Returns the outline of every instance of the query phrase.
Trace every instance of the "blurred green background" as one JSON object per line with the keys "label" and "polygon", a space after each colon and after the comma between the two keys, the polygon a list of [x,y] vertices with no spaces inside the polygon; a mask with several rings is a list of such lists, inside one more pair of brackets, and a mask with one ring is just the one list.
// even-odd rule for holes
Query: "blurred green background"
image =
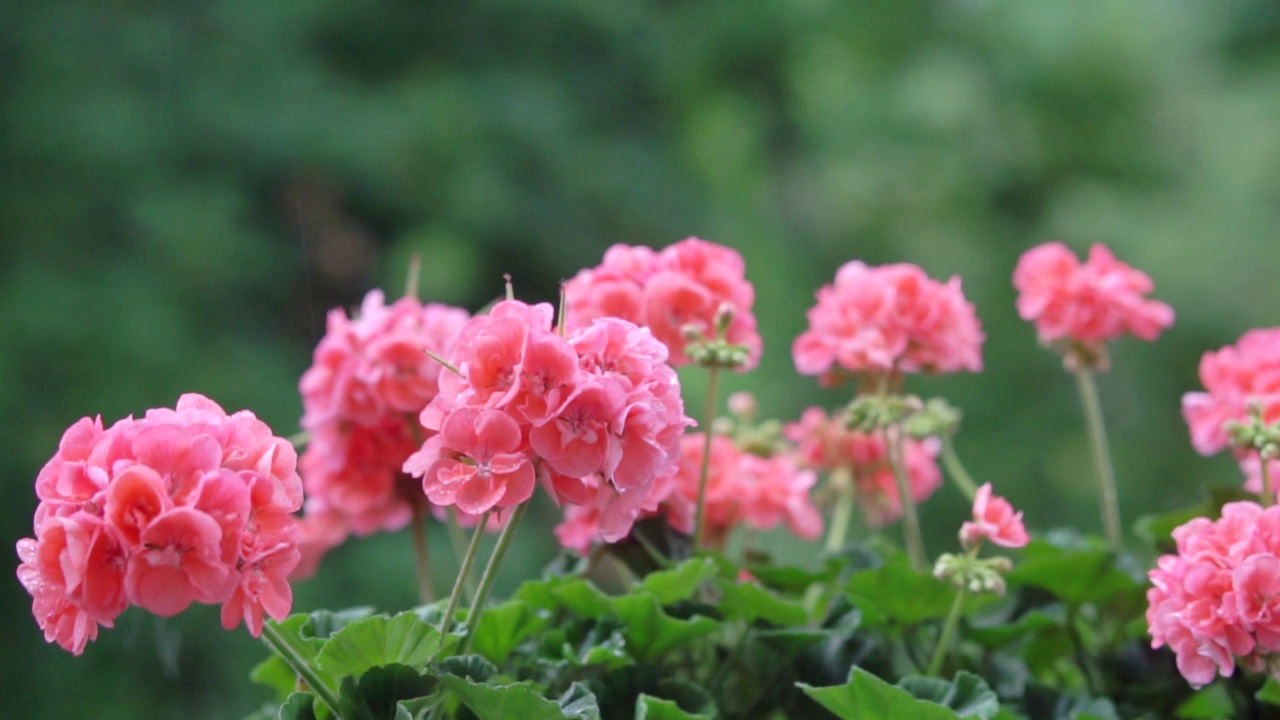
{"label": "blurred green background", "polygon": [[[805,405],[845,400],[794,374],[788,350],[816,288],[846,259],[917,262],[938,278],[960,274],[988,332],[985,373],[921,380],[915,391],[945,395],[967,411],[958,447],[978,480],[993,480],[1038,529],[1074,523],[1097,530],[1093,485],[1073,382],[1015,314],[1009,277],[1020,251],[1051,238],[1082,249],[1099,240],[1157,280],[1157,296],[1178,308],[1178,324],[1156,343],[1121,342],[1102,384],[1126,519],[1187,504],[1205,485],[1239,483],[1230,459],[1194,456],[1179,414],[1179,395],[1196,387],[1199,354],[1275,320],[1280,301],[1280,6],[1271,0],[936,0],[845,2],[834,0],[361,2],[222,0],[119,3],[13,0],[0,5],[0,518],[8,545],[31,532],[32,480],[66,426],[88,413],[114,420],[199,390],[231,409],[251,408],[285,436],[295,431],[301,408],[295,389],[330,306],[351,305],[371,286],[400,290],[410,253],[424,255],[424,296],[476,309],[501,291],[501,272],[511,272],[524,299],[552,299],[558,280],[596,262],[612,242],[663,245],[693,234],[738,248],[746,258],[767,350],[759,371],[730,385],[757,390],[764,413],[794,419]],[[13,575],[1,588],[0,716],[16,718],[239,718],[268,696],[245,677],[266,650],[242,632],[221,632],[215,608],[199,607],[167,622],[130,610],[78,659],[44,643]],[[394,536],[352,541],[332,555],[320,578],[298,586],[297,609],[365,604],[396,610],[414,602],[408,539]],[[546,507],[508,564],[506,586],[535,573],[554,551]],[[964,504],[948,489],[922,510],[933,553],[951,547]],[[446,588],[454,565],[446,553],[436,569]],[[702,377],[686,372],[688,398],[698,397]]]}

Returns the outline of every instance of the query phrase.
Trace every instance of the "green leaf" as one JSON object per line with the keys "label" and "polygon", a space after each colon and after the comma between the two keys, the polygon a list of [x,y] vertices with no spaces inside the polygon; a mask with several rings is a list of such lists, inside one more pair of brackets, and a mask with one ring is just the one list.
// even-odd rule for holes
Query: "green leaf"
{"label": "green leaf", "polygon": [[1070,549],[1059,548],[1043,541],[1035,541],[1026,547],[1026,556],[1006,577],[1011,586],[1030,585],[1044,589],[1071,605],[1102,600],[1121,592],[1139,590],[1144,586],[1116,567],[1115,554],[1104,548]]}
{"label": "green leaf", "polygon": [[583,684],[575,681],[566,692],[558,701],[561,711],[565,717],[577,720],[602,720],[598,701],[594,693]]}
{"label": "green leaf", "polygon": [[393,720],[400,714],[399,701],[429,696],[436,690],[437,682],[434,677],[424,675],[413,668],[402,664],[388,664],[369,669],[357,678],[349,675],[342,678],[338,699],[339,711],[346,720]]}
{"label": "green leaf", "polygon": [[960,717],[952,710],[936,703],[918,699],[909,692],[889,684],[858,667],[853,667],[847,684],[831,687],[817,688],[801,683],[797,684],[806,694],[843,720],[955,720]]}
{"label": "green leaf", "polygon": [[1268,677],[1265,683],[1257,692],[1255,696],[1260,702],[1276,705],[1280,705],[1280,682],[1273,678]]}
{"label": "green leaf", "polygon": [[697,616],[684,620],[673,618],[662,610],[654,596],[648,595],[630,595],[612,599],[612,609],[624,626],[622,631],[628,647],[637,659],[648,660],[689,642],[717,631],[720,627],[719,622],[704,616]]}
{"label": "green leaf", "polygon": [[[996,624],[983,624],[971,623],[966,636],[991,649],[997,648],[1023,637],[1037,633],[1047,628],[1064,626],[1066,615],[1062,612],[1053,612],[1037,609],[1033,609],[1023,614],[1013,621]],[[1063,606],[1059,604],[1050,605],[1050,610],[1061,611]]]}
{"label": "green leaf", "polygon": [[710,558],[692,558],[671,569],[654,572],[644,578],[638,589],[651,594],[656,597],[661,605],[668,605],[691,597],[698,587],[717,573],[716,563]]}
{"label": "green leaf", "polygon": [[722,595],[720,607],[726,617],[750,623],[760,619],[783,627],[803,625],[808,621],[808,614],[800,603],[785,600],[756,583],[752,582],[739,583],[726,580],[721,580],[716,583]]}
{"label": "green leaf", "polygon": [[[1176,717],[1185,720],[1217,720],[1230,717],[1236,710],[1227,690],[1221,683],[1215,683],[1198,691],[1178,706],[1175,712]],[[1267,682],[1255,697],[1264,702],[1273,702],[1262,697],[1274,680],[1269,678]],[[1275,686],[1273,692],[1280,691],[1280,686]]]}
{"label": "green leaf", "polygon": [[555,611],[561,607],[561,601],[555,595],[555,589],[567,584],[582,581],[576,578],[550,577],[544,579],[527,581],[521,584],[513,594],[511,599],[523,601],[536,610]]}
{"label": "green leaf", "polygon": [[290,694],[279,710],[276,716],[277,720],[316,720],[316,715],[313,706],[314,698],[310,693],[302,692],[295,692]]}
{"label": "green leaf", "polygon": [[462,677],[478,683],[484,683],[491,677],[497,674],[497,668],[481,655],[454,656],[441,661],[438,666],[440,673]]}
{"label": "green leaf", "polygon": [[816,572],[793,566],[763,565],[749,565],[746,569],[757,580],[766,585],[775,589],[801,594],[811,585],[818,583],[827,583],[836,578],[837,572],[834,565],[830,566],[823,570]]}
{"label": "green leaf", "polygon": [[551,593],[565,608],[577,615],[588,618],[599,618],[607,615],[612,611],[610,598],[592,584],[582,579],[575,579],[552,588]]}
{"label": "green leaf", "polygon": [[532,683],[525,682],[500,685],[478,684],[468,679],[454,676],[442,676],[441,681],[481,720],[565,720],[575,716],[567,716],[559,704],[545,698]]}
{"label": "green leaf", "polygon": [[499,665],[505,662],[515,648],[528,637],[545,629],[548,624],[548,620],[536,612],[530,605],[520,600],[512,600],[498,606],[487,608],[478,622],[472,645],[475,651]]}
{"label": "green leaf", "polygon": [[307,616],[307,620],[301,631],[303,636],[312,638],[327,639],[351,623],[371,617],[375,614],[375,609],[369,605],[336,611],[319,610],[311,613]]}
{"label": "green leaf", "polygon": [[296,691],[298,686],[297,677],[293,670],[281,657],[273,654],[255,666],[250,673],[250,680],[275,690],[276,696],[276,702],[283,703]]}
{"label": "green leaf", "polygon": [[678,704],[672,701],[658,698],[642,693],[637,697],[635,709],[635,720],[706,720],[712,716],[690,713],[681,709]]}
{"label": "green leaf", "polygon": [[904,678],[896,685],[919,699],[937,703],[951,709],[961,718],[982,718],[982,720],[991,720],[999,711],[999,703],[997,695],[982,678],[967,672],[960,671],[951,682],[934,678],[915,676]]}
{"label": "green leaf", "polygon": [[330,638],[315,658],[320,668],[336,675],[360,676],[371,668],[395,663],[416,667],[424,666],[440,646],[440,637],[437,631],[412,612],[406,612],[389,619],[383,616],[370,617],[349,624]]}
{"label": "green leaf", "polygon": [[845,588],[852,602],[864,612],[863,622],[870,626],[882,624],[887,621],[911,625],[927,620],[940,619],[947,615],[957,592],[948,584],[940,581],[930,574],[915,571],[908,567],[896,565],[885,565],[880,567],[852,574]]}

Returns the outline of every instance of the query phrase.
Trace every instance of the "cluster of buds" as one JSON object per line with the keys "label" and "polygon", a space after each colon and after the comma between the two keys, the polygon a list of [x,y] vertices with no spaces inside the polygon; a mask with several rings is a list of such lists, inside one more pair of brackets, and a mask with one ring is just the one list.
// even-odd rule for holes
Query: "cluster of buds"
{"label": "cluster of buds", "polygon": [[1012,563],[1009,558],[1001,556],[982,559],[970,553],[964,554],[945,553],[938,558],[933,571],[934,576],[938,579],[949,583],[958,589],[964,589],[970,592],[1003,595],[1007,589],[1004,574],[1012,570]]}
{"label": "cluster of buds", "polygon": [[743,391],[732,394],[728,399],[729,416],[716,418],[713,424],[713,434],[730,436],[737,447],[745,452],[764,458],[794,452],[794,446],[783,436],[783,424],[774,418],[757,422],[758,408],[754,394]]}
{"label": "cluster of buds", "polygon": [[914,395],[858,395],[848,407],[847,420],[849,429],[870,433],[897,425],[909,437],[921,440],[931,437],[951,437],[958,433],[962,415],[961,411],[940,398],[924,400]]}
{"label": "cluster of buds", "polygon": [[1232,446],[1243,452],[1256,451],[1262,460],[1271,460],[1280,458],[1280,422],[1266,423],[1263,404],[1255,400],[1251,400],[1246,404],[1247,416],[1245,421],[1228,420],[1223,426]]}
{"label": "cluster of buds", "polygon": [[681,327],[681,336],[685,342],[684,353],[694,365],[706,368],[737,370],[746,369],[752,357],[752,349],[746,345],[729,342],[726,338],[735,318],[735,308],[731,303],[721,302],[714,316],[713,323],[714,336],[708,337],[700,324],[689,323]]}

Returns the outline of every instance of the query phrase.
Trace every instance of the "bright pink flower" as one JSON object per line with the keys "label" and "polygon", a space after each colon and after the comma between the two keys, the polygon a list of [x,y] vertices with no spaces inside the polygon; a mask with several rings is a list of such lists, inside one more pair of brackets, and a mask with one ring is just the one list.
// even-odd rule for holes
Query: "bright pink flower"
{"label": "bright pink flower", "polygon": [[1187,393],[1182,400],[1183,415],[1190,428],[1192,444],[1200,454],[1211,455],[1227,447],[1229,443],[1224,426],[1228,420],[1243,421],[1247,418],[1247,404],[1252,401],[1262,405],[1264,422],[1280,422],[1280,327],[1252,330],[1244,334],[1236,344],[1204,354],[1198,371],[1206,392]]}
{"label": "bright pink flower", "polygon": [[523,450],[525,442],[518,424],[508,415],[498,411],[464,407],[450,414],[444,422],[439,434],[433,437],[406,461],[405,468],[410,474],[423,477],[424,491],[432,502],[441,505],[456,505],[464,512],[480,515],[495,507],[511,507],[527,500],[534,489],[535,472],[531,459]]}
{"label": "bright pink flower", "polygon": [[401,469],[405,460],[420,446],[409,417],[389,414],[376,425],[342,424],[327,424],[313,431],[307,449],[300,460],[300,466],[309,499],[321,500],[328,509],[344,518],[350,533],[363,536],[377,532],[399,530],[409,523],[417,504],[425,503],[421,488],[407,478]]}
{"label": "bright pink flower", "polygon": [[[100,420],[83,419],[65,433],[57,455],[46,464],[35,484],[42,501],[36,512],[35,537],[19,541],[19,578],[33,597],[33,613],[48,639],[77,654],[96,636],[98,624],[108,626],[130,602],[162,615],[175,615],[193,602],[228,603],[267,538],[281,553],[296,553],[297,533],[291,515],[301,504],[301,483],[297,475],[292,447],[246,410],[229,416],[215,402],[198,395],[184,395],[173,409],[152,409],[140,420],[126,418],[104,430]],[[270,612],[280,611],[279,593],[268,602]]]}
{"label": "bright pink flower", "polygon": [[1013,277],[1014,286],[1020,292],[1016,307],[1022,319],[1034,322],[1041,341],[1047,343],[1067,340],[1093,347],[1130,333],[1144,340],[1155,340],[1162,330],[1172,325],[1175,312],[1167,304],[1145,298],[1155,287],[1149,276],[1117,260],[1105,246],[1096,243],[1090,248],[1088,260],[1083,265],[1063,243],[1050,242],[1028,250],[1020,259]]}
{"label": "bright pink flower", "polygon": [[978,488],[973,505],[973,521],[964,523],[960,531],[961,543],[967,548],[973,548],[986,539],[1000,546],[1011,548],[1024,547],[1030,540],[1022,520],[1022,512],[1014,512],[1012,505],[1002,497],[994,496],[991,484],[987,483]]}
{"label": "bright pink flower", "polygon": [[[571,328],[583,327],[600,318],[615,317],[648,327],[669,350],[672,366],[688,364],[684,328],[691,325],[708,338],[716,338],[748,348],[748,361],[743,370],[752,369],[758,362],[762,345],[753,312],[754,288],[745,278],[745,265],[740,254],[729,248],[695,238],[689,238],[655,253],[647,248],[616,245],[607,250],[601,266],[579,272],[565,287],[568,304],[568,320]],[[732,318],[722,338],[716,330],[715,319],[723,306],[729,308]]]}
{"label": "bright pink flower", "polygon": [[[806,410],[799,421],[785,426],[784,434],[797,445],[796,453],[801,466],[828,473],[843,469],[851,473],[858,497],[856,503],[868,525],[879,528],[896,521],[902,516],[902,503],[883,437],[848,429],[840,418],[830,418],[824,409],[814,407]],[[942,474],[935,461],[940,449],[936,439],[916,440],[908,438],[903,441],[903,456],[911,496],[917,504],[926,501],[942,485]]]}
{"label": "bright pink flower", "polygon": [[855,260],[840,267],[833,285],[825,285],[816,292],[817,304],[807,312],[810,327],[793,342],[793,358],[800,374],[820,376],[824,384],[836,384],[847,373],[932,372],[978,371],[982,368],[981,348],[984,336],[972,305],[964,298],[958,277],[944,284],[931,280],[921,269],[909,263],[871,267]]}
{"label": "bright pink flower", "polygon": [[1149,606],[1146,615],[1154,649],[1168,644],[1175,653],[1180,672],[1195,687],[1210,683],[1216,675],[1231,676],[1238,662],[1255,671],[1263,667],[1268,656],[1280,650],[1280,506],[1264,510],[1254,503],[1241,502],[1224,505],[1219,521],[1197,518],[1174,530],[1177,554],[1162,556],[1148,575],[1153,585],[1147,592]]}
{"label": "bright pink flower", "polygon": [[578,478],[599,472],[610,459],[610,455],[621,456],[623,450],[611,430],[622,412],[625,393],[616,383],[590,382],[581,387],[571,401],[547,424],[531,429],[530,436],[531,447],[555,472],[571,477]]}

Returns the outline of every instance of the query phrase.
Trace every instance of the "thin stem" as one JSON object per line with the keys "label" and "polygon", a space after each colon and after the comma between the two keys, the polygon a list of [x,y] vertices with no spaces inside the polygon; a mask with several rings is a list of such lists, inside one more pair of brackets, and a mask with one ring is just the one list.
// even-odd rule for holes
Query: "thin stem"
{"label": "thin stem", "polygon": [[435,593],[431,570],[425,530],[425,512],[415,512],[411,522],[411,536],[415,554],[419,599],[421,604],[428,604],[435,601]]}
{"label": "thin stem", "polygon": [[954,448],[953,439],[946,434],[941,437],[942,443],[942,450],[941,457],[948,474],[966,497],[971,501],[976,497],[977,485],[970,474],[966,470],[960,460]]}
{"label": "thin stem", "polygon": [[713,427],[716,408],[719,373],[719,367],[712,366],[708,368],[708,379],[705,411],[703,428],[706,436],[704,451],[700,470],[694,533],[692,538],[695,552],[701,548],[705,526],[706,504],[706,495],[712,451]]}
{"label": "thin stem", "polygon": [[476,527],[471,541],[462,560],[455,582],[441,619],[440,634],[443,638],[448,632],[459,604],[459,600],[478,551],[488,521],[489,513],[485,512],[481,517]]}
{"label": "thin stem", "polygon": [[849,466],[840,466],[831,474],[830,483],[836,491],[837,497],[831,524],[825,544],[825,549],[829,552],[837,551],[845,545],[856,497],[855,481]]}
{"label": "thin stem", "polygon": [[406,282],[405,296],[417,299],[418,294],[421,269],[421,253],[415,252],[410,256],[409,267]]}
{"label": "thin stem", "polygon": [[458,652],[463,654],[469,646],[471,638],[497,576],[499,566],[530,503],[524,502],[516,507],[506,526],[503,530],[481,576],[479,587],[476,595],[473,599],[466,620],[467,633]]}
{"label": "thin stem", "polygon": [[275,626],[273,622],[268,621],[263,624],[261,637],[265,643],[293,669],[295,673],[303,679],[320,701],[327,706],[335,720],[344,720],[338,709],[338,702],[336,694],[320,677],[310,663]]}
{"label": "thin stem", "polygon": [[1262,486],[1262,494],[1261,503],[1263,508],[1267,508],[1273,505],[1275,500],[1269,466],[1270,461],[1265,454],[1260,453],[1259,457]]}
{"label": "thin stem", "polygon": [[904,540],[911,565],[917,572],[925,572],[927,561],[919,519],[915,502],[911,492],[902,454],[901,434],[899,428],[893,426],[885,429],[884,433],[888,455],[898,489],[903,515],[903,524]]}
{"label": "thin stem", "polygon": [[1101,405],[1095,380],[1090,369],[1082,367],[1075,371],[1084,411],[1089,442],[1098,480],[1103,525],[1108,542],[1113,549],[1118,550],[1123,547],[1123,535],[1114,473]]}
{"label": "thin stem", "polygon": [[962,586],[958,591],[952,604],[937,645],[925,675],[932,677],[938,677],[959,620],[963,602],[968,588]]}
{"label": "thin stem", "polygon": [[[455,556],[461,568],[467,549],[467,542],[463,531],[459,523],[456,508],[448,505],[447,512],[447,525],[451,543]],[[464,577],[466,597],[468,601],[475,596],[476,587],[473,575],[468,571]]]}

